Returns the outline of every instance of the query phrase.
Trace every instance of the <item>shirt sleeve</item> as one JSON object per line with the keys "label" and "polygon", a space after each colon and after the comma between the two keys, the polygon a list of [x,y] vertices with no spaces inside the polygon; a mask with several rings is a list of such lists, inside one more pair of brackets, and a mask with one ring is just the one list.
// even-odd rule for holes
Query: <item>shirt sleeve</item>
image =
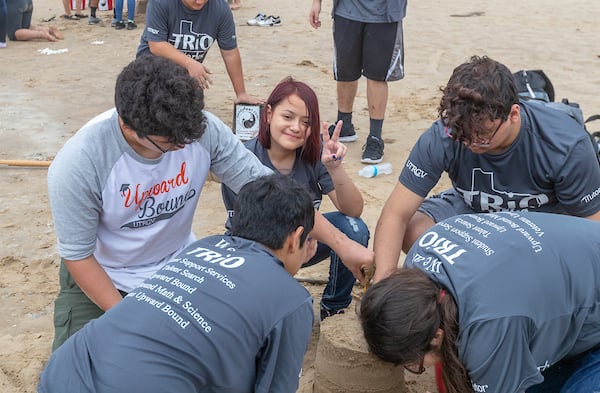
{"label": "shirt sleeve", "polygon": [[[592,215],[600,210],[600,198],[598,195],[600,188],[600,166],[593,149],[592,145],[588,137],[580,140],[566,157],[565,162],[560,167],[560,172],[556,179],[555,188],[555,192],[558,200],[570,214],[584,217]],[[581,180],[585,178],[585,182]]]}
{"label": "shirt sleeve", "polygon": [[232,130],[214,115],[209,112],[204,112],[206,117],[206,129],[199,141],[209,153],[211,158],[211,171],[225,184],[235,193],[238,193],[242,186],[251,181],[263,176],[273,173],[271,169],[263,165],[257,157],[242,144],[238,137],[233,134]]}
{"label": "shirt sleeve", "polygon": [[460,344],[459,355],[466,368],[472,383],[474,392],[480,391],[488,393],[523,393],[527,388],[544,381],[529,348],[534,329],[531,320],[526,317],[512,317],[488,320],[474,323],[460,333],[459,342],[465,344]]}
{"label": "shirt sleeve", "polygon": [[219,24],[217,35],[217,42],[221,50],[231,50],[237,48],[237,40],[234,20],[232,12],[228,9],[229,7],[226,2],[223,7],[227,8],[222,12],[223,16]]}
{"label": "shirt sleeve", "polygon": [[421,135],[411,151],[399,177],[399,181],[410,190],[425,198],[431,190],[438,182],[446,167],[448,152],[454,142],[445,134],[443,125],[439,121],[434,123],[431,127]]}
{"label": "shirt sleeve", "polygon": [[[146,26],[142,35],[142,40],[156,42],[167,42],[168,38],[168,32],[169,12],[168,3],[161,0],[154,0],[149,2],[148,1],[146,17]],[[171,6],[175,8],[175,5]]]}
{"label": "shirt sleeve", "polygon": [[54,160],[48,172],[48,187],[49,199],[57,235],[59,253],[61,257],[70,260],[80,260],[92,255],[95,249],[98,225],[102,209],[101,186],[101,180],[95,170],[96,164],[82,147],[78,145],[76,140],[71,140],[61,151]]}
{"label": "shirt sleeve", "polygon": [[284,393],[297,392],[304,357],[311,337],[314,314],[311,298],[307,298],[305,302],[297,309],[288,315],[275,325],[268,337],[260,357],[257,361],[257,375],[254,393]]}

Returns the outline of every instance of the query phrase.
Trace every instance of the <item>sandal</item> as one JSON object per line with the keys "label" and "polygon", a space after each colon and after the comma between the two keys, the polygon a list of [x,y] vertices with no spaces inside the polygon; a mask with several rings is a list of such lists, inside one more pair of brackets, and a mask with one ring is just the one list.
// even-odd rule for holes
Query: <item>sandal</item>
{"label": "sandal", "polygon": [[69,20],[79,20],[80,18],[75,15],[71,15],[63,14],[61,17],[61,18]]}
{"label": "sandal", "polygon": [[88,15],[86,14],[80,14],[76,13],[75,16],[80,19],[83,19],[88,17]]}

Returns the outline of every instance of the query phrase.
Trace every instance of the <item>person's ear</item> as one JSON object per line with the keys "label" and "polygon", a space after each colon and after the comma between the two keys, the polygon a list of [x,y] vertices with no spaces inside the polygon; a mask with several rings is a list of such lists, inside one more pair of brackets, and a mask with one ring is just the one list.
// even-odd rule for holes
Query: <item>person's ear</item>
{"label": "person's ear", "polygon": [[285,268],[292,276],[295,275],[305,260],[304,255],[301,250],[300,241],[301,243],[301,237],[304,231],[304,227],[300,226],[295,230],[289,234],[284,242],[283,251],[283,255],[280,256]]}
{"label": "person's ear", "polygon": [[519,104],[513,104],[509,113],[508,117],[511,122],[517,122],[520,118],[520,108]]}
{"label": "person's ear", "polygon": [[438,328],[433,338],[430,343],[431,346],[438,349],[441,348],[441,345],[444,338],[444,332],[442,329]]}
{"label": "person's ear", "polygon": [[272,118],[273,112],[273,108],[270,104],[266,104],[265,108],[267,112],[266,111],[266,115],[267,123],[270,124]]}

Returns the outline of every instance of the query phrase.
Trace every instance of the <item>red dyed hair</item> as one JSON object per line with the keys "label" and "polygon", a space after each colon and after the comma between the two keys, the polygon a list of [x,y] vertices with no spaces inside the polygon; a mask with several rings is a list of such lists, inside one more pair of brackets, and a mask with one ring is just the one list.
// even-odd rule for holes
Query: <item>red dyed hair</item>
{"label": "red dyed hair", "polygon": [[[272,110],[283,100],[295,93],[306,104],[309,119],[308,122],[311,131],[303,146],[298,148],[300,160],[301,159],[312,164],[320,160],[321,150],[320,123],[319,107],[317,96],[313,89],[306,84],[296,80],[291,77],[287,77],[278,84],[271,93],[267,100],[266,104],[271,106]],[[267,120],[267,110],[264,110],[261,117],[258,136],[258,141],[264,148],[269,149],[271,144],[271,136],[270,125]]]}

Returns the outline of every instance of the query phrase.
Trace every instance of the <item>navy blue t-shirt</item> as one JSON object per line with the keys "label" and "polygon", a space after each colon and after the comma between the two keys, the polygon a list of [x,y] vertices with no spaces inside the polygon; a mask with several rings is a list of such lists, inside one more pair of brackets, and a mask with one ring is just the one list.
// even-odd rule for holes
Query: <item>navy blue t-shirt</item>
{"label": "navy blue t-shirt", "polygon": [[522,392],[529,387],[542,382],[541,372],[562,359],[580,354],[600,344],[600,223],[592,220],[564,215],[527,212],[499,212],[500,213],[458,215],[440,222],[425,232],[415,243],[407,255],[404,266],[419,268],[448,290],[457,302],[459,318],[458,353],[469,374],[475,392],[506,393]]}
{"label": "navy blue t-shirt", "polygon": [[55,351],[41,377],[39,392],[120,392],[265,392],[295,392],[298,386],[303,359],[310,339],[313,321],[312,297],[284,268],[281,262],[260,244],[240,238],[223,236],[213,236],[195,242],[101,317],[90,322]]}

